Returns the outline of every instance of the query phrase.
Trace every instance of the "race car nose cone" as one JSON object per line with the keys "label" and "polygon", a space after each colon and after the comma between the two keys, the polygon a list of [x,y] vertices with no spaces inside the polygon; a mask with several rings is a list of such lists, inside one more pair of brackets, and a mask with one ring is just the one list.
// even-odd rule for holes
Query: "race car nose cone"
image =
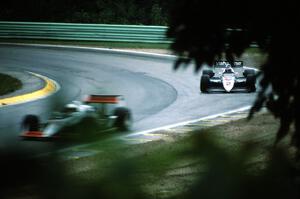
{"label": "race car nose cone", "polygon": [[222,82],[224,89],[228,92],[229,92],[233,89],[234,85],[235,79],[232,75],[231,77],[229,76],[223,76],[222,78]]}
{"label": "race car nose cone", "polygon": [[35,138],[33,137],[38,138],[43,137],[43,132],[39,131],[28,131],[24,133],[20,136],[23,137],[28,137]]}

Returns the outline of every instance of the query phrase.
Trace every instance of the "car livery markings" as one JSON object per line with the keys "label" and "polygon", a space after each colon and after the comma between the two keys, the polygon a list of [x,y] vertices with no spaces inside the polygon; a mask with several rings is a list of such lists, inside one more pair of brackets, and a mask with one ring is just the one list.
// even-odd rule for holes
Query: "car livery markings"
{"label": "car livery markings", "polygon": [[0,99],[0,107],[19,104],[28,102],[33,101],[47,97],[53,94],[59,90],[60,88],[59,84],[55,81],[47,77],[36,73],[30,72],[29,73],[37,77],[42,79],[45,83],[45,85],[42,89],[32,92],[16,96]]}

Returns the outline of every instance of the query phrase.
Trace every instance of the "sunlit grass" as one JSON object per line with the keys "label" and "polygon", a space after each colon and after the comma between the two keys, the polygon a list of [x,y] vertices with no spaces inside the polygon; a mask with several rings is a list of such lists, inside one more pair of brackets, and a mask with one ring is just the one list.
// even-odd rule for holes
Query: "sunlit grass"
{"label": "sunlit grass", "polygon": [[[223,179],[232,174],[241,178],[245,175],[259,175],[266,167],[268,161],[269,151],[272,146],[278,125],[275,119],[268,114],[258,116],[249,122],[245,119],[210,128],[209,130],[196,130],[190,134],[179,138],[174,141],[155,141],[144,144],[131,145],[125,144],[111,140],[101,140],[77,149],[79,151],[98,151],[99,153],[93,156],[74,159],[70,159],[65,162],[67,167],[74,171],[70,176],[75,176],[84,181],[93,181],[109,178],[109,174],[116,172],[117,168],[131,176],[134,180],[134,184],[142,185],[141,189],[145,192],[147,196],[161,198],[170,197],[187,192],[195,183],[213,169],[219,170],[223,176],[218,176]],[[86,170],[82,170],[82,165],[87,166]]]}

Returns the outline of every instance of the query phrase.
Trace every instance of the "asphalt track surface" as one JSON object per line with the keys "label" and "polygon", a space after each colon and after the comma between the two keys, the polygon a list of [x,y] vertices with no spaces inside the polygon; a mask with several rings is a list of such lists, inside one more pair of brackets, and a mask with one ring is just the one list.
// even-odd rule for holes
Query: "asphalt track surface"
{"label": "asphalt track surface", "polygon": [[60,84],[61,88],[58,92],[47,98],[23,104],[4,107],[0,108],[0,150],[7,150],[11,148],[16,148],[34,153],[46,152],[53,149],[52,145],[48,143],[31,141],[27,142],[22,141],[18,138],[22,118],[27,114],[36,114],[41,116],[42,120],[46,119],[53,110],[61,108],[65,104],[73,100],[80,99],[87,94],[120,94],[124,95],[128,105],[132,111],[134,119],[133,132],[141,131],[212,115],[251,105],[256,95],[252,93],[222,93],[202,94],[199,90],[200,73],[195,74],[192,65],[185,70],[173,70],[174,58],[145,55],[140,55],[128,53],[66,48],[34,46],[0,45],[0,71],[10,70],[29,71],[43,75],[55,80]]}

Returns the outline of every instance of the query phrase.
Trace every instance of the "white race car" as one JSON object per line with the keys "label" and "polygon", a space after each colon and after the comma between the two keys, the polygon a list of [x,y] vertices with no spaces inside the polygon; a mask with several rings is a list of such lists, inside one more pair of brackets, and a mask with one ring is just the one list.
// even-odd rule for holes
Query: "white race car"
{"label": "white race car", "polygon": [[125,102],[123,96],[117,95],[91,95],[81,102],[82,101],[74,101],[64,107],[62,111],[58,112],[54,112],[44,125],[40,123],[38,116],[34,115],[27,115],[23,120],[22,125],[22,129],[21,138],[37,138],[41,139],[46,138],[55,138],[60,136],[60,133],[69,127],[80,124],[85,119],[94,119],[96,122],[101,123],[101,129],[106,129],[115,127],[122,131],[129,131],[132,123],[132,118],[130,110],[125,106]]}
{"label": "white race car", "polygon": [[211,70],[203,70],[200,82],[200,90],[205,93],[210,91],[219,90],[225,90],[226,92],[230,92],[236,90],[245,90],[249,92],[256,92],[256,71],[253,69],[245,68],[242,61],[235,61],[233,66],[230,65],[228,61],[217,61]]}

